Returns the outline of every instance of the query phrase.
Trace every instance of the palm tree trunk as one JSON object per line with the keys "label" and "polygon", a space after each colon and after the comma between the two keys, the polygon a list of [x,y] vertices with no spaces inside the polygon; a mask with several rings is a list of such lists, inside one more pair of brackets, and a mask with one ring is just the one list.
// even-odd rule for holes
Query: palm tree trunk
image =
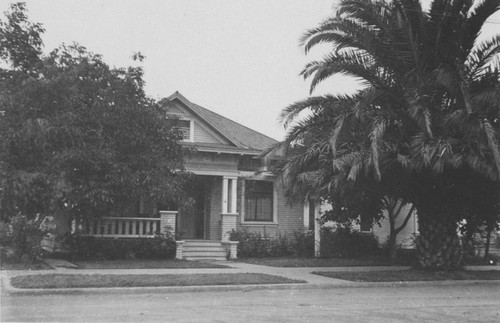
{"label": "palm tree trunk", "polygon": [[431,217],[427,216],[419,219],[420,224],[419,228],[420,234],[417,240],[417,248],[419,265],[424,268],[434,270],[459,268],[462,260],[462,254],[458,236],[457,235],[457,223],[440,217]]}

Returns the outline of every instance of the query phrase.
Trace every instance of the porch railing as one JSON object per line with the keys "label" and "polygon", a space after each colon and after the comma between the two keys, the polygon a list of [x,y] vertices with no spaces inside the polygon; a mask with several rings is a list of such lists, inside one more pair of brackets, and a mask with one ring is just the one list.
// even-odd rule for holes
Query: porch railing
{"label": "porch railing", "polygon": [[161,229],[160,225],[161,219],[159,218],[124,217],[104,217],[99,219],[82,221],[76,230],[82,235],[118,238],[133,238],[150,237],[160,233]]}
{"label": "porch railing", "polygon": [[78,222],[73,221],[71,232],[86,236],[94,236],[110,238],[143,238],[152,237],[158,234],[169,231],[175,233],[176,231],[176,223],[177,211],[159,211],[160,217],[153,218],[135,217],[104,217],[96,219],[86,219]]}

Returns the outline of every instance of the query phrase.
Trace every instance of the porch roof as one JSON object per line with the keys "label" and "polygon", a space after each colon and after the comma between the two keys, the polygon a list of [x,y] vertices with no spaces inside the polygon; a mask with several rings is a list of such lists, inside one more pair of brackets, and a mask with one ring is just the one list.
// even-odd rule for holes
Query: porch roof
{"label": "porch roof", "polygon": [[259,150],[247,148],[242,148],[238,147],[219,144],[198,143],[196,142],[181,142],[181,145],[188,148],[194,148],[198,151],[202,152],[225,153],[227,154],[246,155],[260,156],[262,154],[262,150]]}

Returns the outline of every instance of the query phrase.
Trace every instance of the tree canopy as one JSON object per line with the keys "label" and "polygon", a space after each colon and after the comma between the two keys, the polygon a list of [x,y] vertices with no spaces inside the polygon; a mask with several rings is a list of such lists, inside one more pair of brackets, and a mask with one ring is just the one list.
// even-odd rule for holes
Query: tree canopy
{"label": "tree canopy", "polygon": [[[148,198],[166,203],[175,201],[183,195],[182,184],[184,180],[182,150],[178,142],[183,137],[167,117],[165,108],[144,94],[143,68],[135,66],[116,68],[108,66],[100,55],[94,54],[78,44],[63,45],[46,55],[42,54],[44,26],[29,21],[24,3],[12,4],[5,21],[0,21],[0,57],[2,61],[0,72],[0,209],[2,220],[17,214],[32,216],[65,212],[75,216],[97,216],[119,214],[120,206],[133,199]],[[137,53],[134,57],[137,64],[143,57]]]}
{"label": "tree canopy", "polygon": [[[343,74],[359,79],[366,88],[353,95],[334,95],[312,96],[289,106],[282,111],[281,118],[288,130],[286,138],[276,149],[288,151],[288,157],[282,168],[284,178],[291,187],[291,193],[300,191],[299,186],[307,187],[318,195],[339,201],[338,197],[365,187],[382,195],[411,202],[418,211],[422,244],[420,256],[422,265],[434,267],[451,266],[459,261],[459,252],[455,252],[457,221],[484,217],[483,209],[477,207],[479,191],[490,201],[498,201],[500,180],[500,75],[499,70],[500,34],[485,40],[477,39],[485,22],[499,7],[500,1],[433,0],[429,12],[424,11],[418,0],[341,0],[335,14],[303,35],[302,44],[306,52],[320,43],[331,44],[332,50],[322,59],[308,63],[302,72],[303,77],[311,79],[311,92],[324,80],[336,74]],[[498,214],[497,203],[489,203],[489,215]],[[493,189],[486,192],[483,187]]]}

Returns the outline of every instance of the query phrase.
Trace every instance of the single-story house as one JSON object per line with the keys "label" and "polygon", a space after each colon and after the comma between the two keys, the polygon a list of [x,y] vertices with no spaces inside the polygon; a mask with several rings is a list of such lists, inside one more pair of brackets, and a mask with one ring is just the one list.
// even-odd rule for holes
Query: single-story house
{"label": "single-story house", "polygon": [[309,225],[310,217],[308,206],[300,202],[289,204],[283,193],[283,187],[275,175],[268,171],[260,155],[277,141],[269,137],[213,112],[190,101],[177,91],[166,99],[169,107],[167,112],[180,118],[178,124],[184,135],[181,145],[187,148],[185,158],[185,169],[195,175],[190,194],[194,202],[190,207],[181,207],[176,210],[163,210],[146,201],[141,201],[138,205],[136,214],[126,214],[118,218],[104,218],[93,223],[74,225],[73,229],[85,234],[103,237],[142,237],[167,227],[181,236],[184,243],[179,243],[177,257],[191,259],[225,259],[229,249],[235,250],[235,244],[230,248],[229,233],[233,230],[248,230],[272,237],[303,229]]}

